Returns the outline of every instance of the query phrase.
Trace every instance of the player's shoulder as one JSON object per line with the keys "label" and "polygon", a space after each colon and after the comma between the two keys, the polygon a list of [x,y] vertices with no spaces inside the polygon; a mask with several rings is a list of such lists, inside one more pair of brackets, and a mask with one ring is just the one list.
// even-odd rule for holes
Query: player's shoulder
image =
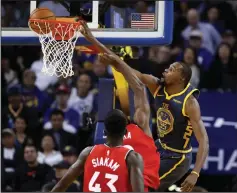
{"label": "player's shoulder", "polygon": [[142,156],[138,153],[134,151],[130,151],[127,156],[126,160],[128,165],[129,166],[134,165],[132,166],[137,165],[143,164],[143,160]]}
{"label": "player's shoulder", "polygon": [[81,151],[83,152],[81,152],[79,157],[83,158],[86,157],[91,153],[95,146],[90,146],[86,147],[86,148]]}
{"label": "player's shoulder", "polygon": [[193,95],[189,95],[191,96],[187,99],[186,106],[191,106],[199,104],[196,97]]}
{"label": "player's shoulder", "polygon": [[187,99],[186,105],[185,103],[185,107],[187,114],[191,114],[190,113],[192,114],[193,112],[198,110],[199,112],[200,107],[198,102],[196,98],[192,95]]}

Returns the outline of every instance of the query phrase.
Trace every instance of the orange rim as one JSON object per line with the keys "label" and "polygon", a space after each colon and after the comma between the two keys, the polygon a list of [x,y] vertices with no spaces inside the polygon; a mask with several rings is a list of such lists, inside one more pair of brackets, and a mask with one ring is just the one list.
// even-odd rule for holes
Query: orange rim
{"label": "orange rim", "polygon": [[[53,24],[52,29],[49,30],[52,31],[52,35],[55,40],[68,40],[72,37],[73,37],[76,32],[74,31],[77,31],[79,26],[80,26],[80,20],[78,21],[73,22],[72,19],[74,18],[70,18],[70,21],[66,21],[66,19],[63,21],[59,18],[55,20],[51,20],[35,19],[29,19],[29,27],[31,28],[30,22],[31,23],[36,22],[40,23],[44,23]],[[56,30],[57,28],[61,23],[61,26],[65,26],[64,28],[60,28],[60,30]],[[73,28],[68,30],[67,26],[70,26],[68,25],[73,25]],[[62,34],[64,34],[63,36],[62,38]],[[59,31],[61,32],[58,32]]]}

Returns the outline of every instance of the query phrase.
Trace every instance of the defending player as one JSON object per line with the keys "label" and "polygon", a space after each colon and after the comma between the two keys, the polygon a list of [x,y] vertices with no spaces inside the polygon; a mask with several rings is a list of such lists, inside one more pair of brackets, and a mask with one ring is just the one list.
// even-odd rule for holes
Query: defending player
{"label": "defending player", "polygon": [[[170,68],[164,72],[164,84],[159,84],[161,80],[151,75],[143,74],[133,69],[137,76],[150,90],[157,102],[157,124],[159,139],[158,145],[162,148],[159,150],[161,153],[160,172],[159,170],[160,178],[160,184],[159,191],[164,191],[171,185],[183,177],[190,167],[191,163],[191,144],[190,139],[194,132],[194,134],[199,144],[195,165],[193,170],[181,185],[182,191],[187,192],[191,191],[197,181],[199,174],[208,154],[209,146],[208,137],[203,123],[201,119],[200,107],[196,99],[198,90],[192,87],[189,83],[191,76],[191,68],[184,64],[176,62],[176,63],[171,64]],[[113,53],[99,42],[91,35],[89,30],[86,30],[83,35],[86,36],[87,40],[97,46],[102,53],[107,53],[113,55]]]}
{"label": "defending player", "polygon": [[137,153],[132,150],[122,146],[123,142],[123,137],[126,132],[127,119],[123,112],[116,109],[110,112],[109,112],[105,120],[105,133],[107,136],[107,140],[106,144],[96,145],[92,147],[88,147],[83,150],[79,156],[78,160],[71,167],[66,174],[55,186],[51,192],[64,192],[73,181],[84,172],[84,177],[83,192],[126,192],[133,191],[144,192],[143,171],[143,161],[141,156]]}
{"label": "defending player", "polygon": [[[157,153],[157,148],[154,142],[152,134],[150,128],[149,124],[150,112],[150,108],[145,89],[143,93],[137,94],[135,92],[134,99],[135,107],[134,122],[129,123],[126,128],[127,128],[127,133],[124,137],[123,145],[127,145],[132,146],[136,152],[137,152],[143,157],[144,165],[144,173],[143,171],[144,179],[144,186],[145,184],[144,192],[156,190],[159,186],[160,182],[159,181],[159,177],[158,173],[160,165],[160,156],[158,152]],[[113,64],[120,72],[124,72],[120,69],[126,64],[120,58],[115,55],[111,55],[103,54],[100,58],[103,63]],[[132,70],[128,66],[128,72]]]}
{"label": "defending player", "polygon": [[[160,163],[159,165],[160,159],[159,154],[155,145],[150,128],[149,124],[150,114],[150,107],[148,102],[146,90],[144,86],[137,77],[135,78],[132,76],[136,76],[131,68],[122,60],[115,54],[111,53],[110,55],[106,54],[101,55],[100,58],[101,61],[108,64],[112,64],[116,69],[122,73],[130,86],[134,92],[134,104],[135,106],[134,123],[129,124],[127,127],[128,131],[124,138],[124,145],[129,145],[133,147],[135,151],[142,155],[144,163],[144,179],[145,191],[151,191],[157,189],[159,185],[159,178],[158,174]],[[102,52],[106,52],[108,49],[96,40],[91,33],[90,30],[84,22],[83,27],[82,33],[85,37],[88,40],[94,45]],[[138,84],[138,80],[140,83],[140,89],[136,88],[135,85]],[[137,82],[136,84],[135,79]]]}

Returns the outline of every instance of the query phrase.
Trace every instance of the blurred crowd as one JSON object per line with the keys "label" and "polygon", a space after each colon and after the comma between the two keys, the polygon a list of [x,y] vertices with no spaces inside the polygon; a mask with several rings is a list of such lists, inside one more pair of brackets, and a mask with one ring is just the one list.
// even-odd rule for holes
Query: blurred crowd
{"label": "blurred crowd", "polygon": [[[2,136],[1,157],[2,191],[14,191],[18,192],[29,191],[49,191],[75,161],[83,148],[93,144],[93,135],[96,117],[98,110],[98,84],[99,78],[113,78],[112,69],[98,60],[96,55],[82,53],[76,48],[73,59],[73,65],[75,76],[64,79],[45,75],[41,71],[43,65],[42,54],[39,46],[2,46],[1,76],[2,100]],[[237,43],[236,36],[237,32],[236,5],[225,1],[184,1],[175,1],[174,41],[172,45],[168,46],[116,48],[116,53],[124,57],[125,61],[132,67],[144,73],[148,73],[160,77],[164,69],[168,67],[172,62],[182,61],[191,67],[192,71],[191,83],[203,91],[236,92],[237,88]],[[13,4],[2,2],[1,13],[3,27],[27,26],[27,21],[29,16],[25,2]],[[136,12],[149,12],[148,6],[145,2],[139,1],[133,7]],[[82,179],[77,178],[67,191],[74,192],[81,190]],[[150,98],[151,108],[154,109],[153,102]]]}

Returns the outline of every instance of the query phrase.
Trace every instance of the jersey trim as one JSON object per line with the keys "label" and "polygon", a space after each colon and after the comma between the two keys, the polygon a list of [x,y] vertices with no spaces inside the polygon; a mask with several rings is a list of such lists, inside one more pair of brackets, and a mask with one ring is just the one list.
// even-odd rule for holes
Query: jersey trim
{"label": "jersey trim", "polygon": [[178,96],[184,93],[185,92],[186,92],[190,85],[190,83],[188,83],[184,90],[183,90],[180,92],[169,96],[165,89],[165,86],[164,89],[165,97],[168,101],[169,100],[174,97]]}
{"label": "jersey trim", "polygon": [[135,151],[131,149],[129,149],[125,155],[124,159],[126,160],[128,155],[131,151]]}
{"label": "jersey trim", "polygon": [[163,149],[172,151],[173,152],[184,154],[188,153],[192,151],[192,147],[188,148],[190,149],[185,150],[181,150],[173,148],[168,146],[164,143],[161,142],[159,138],[159,141]]}
{"label": "jersey trim", "polygon": [[178,162],[167,172],[163,174],[160,178],[160,180],[164,179],[166,177],[176,169],[185,159],[185,154],[183,154],[181,159],[178,161],[180,162]]}
{"label": "jersey trim", "polygon": [[94,145],[89,153],[90,155],[94,149],[96,146],[97,145]]}
{"label": "jersey trim", "polygon": [[182,108],[182,112],[183,116],[189,117],[185,112],[185,106],[188,99],[194,92],[198,91],[198,89],[194,89],[188,93],[185,98],[183,104]]}
{"label": "jersey trim", "polygon": [[158,85],[158,86],[153,94],[154,99],[158,93],[159,89],[160,91],[161,85]]}

